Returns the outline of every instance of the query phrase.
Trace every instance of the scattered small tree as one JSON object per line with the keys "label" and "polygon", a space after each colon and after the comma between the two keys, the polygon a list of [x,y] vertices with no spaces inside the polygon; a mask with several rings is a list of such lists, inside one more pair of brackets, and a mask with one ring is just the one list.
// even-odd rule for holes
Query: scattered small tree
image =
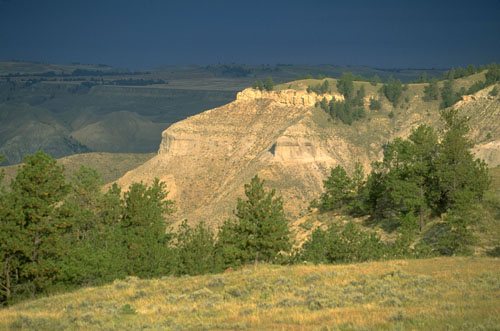
{"label": "scattered small tree", "polygon": [[400,99],[403,91],[403,86],[400,80],[394,80],[392,76],[390,76],[387,82],[387,83],[382,86],[382,91],[383,93],[389,101],[393,103],[393,104],[395,108],[398,104]]}
{"label": "scattered small tree", "polygon": [[256,80],[255,82],[254,80],[253,87],[252,85],[253,89],[261,90],[260,91],[264,90],[264,85],[261,80]]}
{"label": "scattered small tree", "polygon": [[369,81],[372,86],[376,86],[378,84],[382,82],[379,76],[377,75],[375,75],[371,77]]}
{"label": "scattered small tree", "polygon": [[354,87],[353,83],[354,77],[352,73],[342,73],[341,77],[338,79],[337,84],[337,90],[342,94],[343,94],[346,100],[351,100],[354,96]]}
{"label": "scattered small tree", "polygon": [[428,82],[430,83],[424,87],[424,98],[423,96],[424,101],[428,101],[437,100],[439,97],[439,93],[438,82],[436,79],[432,79]]}
{"label": "scattered small tree", "polygon": [[375,98],[370,98],[370,102],[369,109],[372,110],[380,110],[381,108],[381,104],[380,100],[379,100]]}
{"label": "scattered small tree", "polygon": [[275,83],[273,81],[271,77],[268,77],[265,83],[264,84],[264,89],[267,91],[272,91],[274,87]]}

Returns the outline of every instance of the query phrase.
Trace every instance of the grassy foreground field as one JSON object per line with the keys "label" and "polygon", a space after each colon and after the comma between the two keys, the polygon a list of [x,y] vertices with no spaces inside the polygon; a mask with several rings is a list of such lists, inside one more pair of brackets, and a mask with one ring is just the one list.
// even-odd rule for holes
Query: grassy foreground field
{"label": "grassy foreground field", "polygon": [[265,330],[269,329],[288,330],[364,330],[374,329],[407,330],[498,330],[500,326],[500,259],[486,258],[437,258],[417,260],[401,260],[332,266],[296,266],[288,267],[264,265],[252,266],[218,275],[142,280],[131,277],[103,287],[82,289],[74,292],[25,302],[0,311],[0,329],[21,330],[127,329],[184,330],[220,329],[225,330],[246,329]]}

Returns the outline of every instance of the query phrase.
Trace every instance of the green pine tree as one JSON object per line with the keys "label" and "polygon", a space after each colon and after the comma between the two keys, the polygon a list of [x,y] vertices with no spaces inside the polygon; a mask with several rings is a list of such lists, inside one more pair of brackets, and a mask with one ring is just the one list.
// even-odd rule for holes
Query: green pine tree
{"label": "green pine tree", "polygon": [[180,274],[199,275],[215,271],[215,236],[212,230],[202,222],[191,228],[185,220],[179,227],[176,233],[176,245],[178,258],[177,273]]}
{"label": "green pine tree", "polygon": [[158,276],[169,272],[170,265],[169,256],[170,254],[168,245],[171,236],[167,233],[167,224],[163,214],[173,214],[173,210],[174,201],[167,199],[168,194],[164,183],[156,179],[150,186],[140,183],[135,183],[130,186],[128,191],[124,195],[124,203],[123,214],[119,224],[119,233],[126,248],[124,259],[127,261],[127,274],[142,277],[149,277]]}
{"label": "green pine tree", "polygon": [[260,261],[269,262],[276,262],[281,253],[286,253],[291,249],[288,222],[284,215],[282,197],[275,197],[275,190],[269,191],[264,189],[264,182],[256,175],[249,184],[245,184],[245,191],[246,199],[238,199],[235,214],[237,220],[227,221],[220,227],[217,249],[220,261],[219,265],[228,266]]}
{"label": "green pine tree", "polygon": [[70,181],[71,187],[70,193],[61,207],[60,216],[66,220],[67,229],[63,237],[65,253],[60,261],[57,281],[66,287],[98,285],[126,276],[126,260],[117,257],[124,256],[125,249],[117,237],[118,225],[123,208],[119,189],[114,185],[104,195],[101,190],[102,182],[100,175],[94,169],[83,166],[73,174]]}
{"label": "green pine tree", "polygon": [[[475,158],[470,150],[475,145],[467,136],[469,131],[468,118],[459,116],[457,110],[449,109],[442,112],[442,117],[445,123],[444,133],[439,148],[437,157],[435,162],[440,193],[439,207],[441,212],[451,209],[458,208],[456,206],[465,204],[470,205],[475,201],[479,201],[482,197],[484,192],[489,186],[490,181],[485,162]],[[464,191],[469,191],[472,193],[465,195],[470,197],[469,201],[465,201]]]}
{"label": "green pine tree", "polygon": [[268,77],[265,83],[264,84],[264,89],[267,91],[272,91],[274,87],[275,84],[271,77]]}
{"label": "green pine tree", "polygon": [[351,100],[354,96],[354,84],[353,86],[354,75],[351,73],[342,73],[341,77],[338,79],[337,84],[337,89],[339,93],[343,94],[346,100]]}
{"label": "green pine tree", "polygon": [[432,79],[428,82],[430,83],[424,87],[424,98],[423,96],[424,101],[427,101],[438,100],[439,96],[439,93],[438,82],[436,79]]}
{"label": "green pine tree", "polygon": [[0,258],[2,275],[0,279],[2,291],[2,300],[10,301],[14,292],[19,296],[31,296],[46,290],[51,286],[58,272],[57,263],[63,252],[60,237],[62,229],[65,227],[64,220],[58,216],[59,206],[69,191],[63,173],[63,168],[57,165],[55,160],[45,153],[40,151],[33,155],[25,157],[18,171],[15,179],[11,181],[9,192],[2,194],[0,213]]}
{"label": "green pine tree", "polygon": [[387,83],[382,86],[382,91],[383,93],[390,102],[392,102],[394,107],[396,107],[399,103],[403,90],[403,86],[400,80],[394,80],[392,76],[390,76],[387,82]]}
{"label": "green pine tree", "polygon": [[320,198],[320,209],[325,211],[330,210],[334,210],[342,208],[349,200],[351,196],[353,189],[353,183],[351,179],[347,174],[344,168],[339,165],[333,169],[332,167],[329,177],[323,183],[325,191]]}

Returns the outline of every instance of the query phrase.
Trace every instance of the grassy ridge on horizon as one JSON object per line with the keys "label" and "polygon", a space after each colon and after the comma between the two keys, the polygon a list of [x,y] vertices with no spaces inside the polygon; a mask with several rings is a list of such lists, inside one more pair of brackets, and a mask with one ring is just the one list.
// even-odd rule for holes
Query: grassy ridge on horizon
{"label": "grassy ridge on horizon", "polygon": [[[65,173],[68,178],[73,172],[78,170],[82,165],[96,169],[101,176],[103,183],[107,184],[123,176],[126,172],[139,166],[154,156],[155,153],[142,154],[110,153],[105,153],[96,152],[92,153],[77,154],[61,158],[57,160],[58,164],[65,167]],[[9,166],[0,166],[0,171],[5,170],[5,177],[2,184],[7,186],[11,179],[15,178],[19,164]]]}
{"label": "grassy ridge on horizon", "polygon": [[418,260],[398,260],[334,266],[317,265],[277,266],[268,265],[248,266],[225,274],[142,280],[132,276],[98,288],[89,287],[72,292],[28,301],[0,310],[0,329],[74,330],[95,329],[214,329],[229,330],[240,329],[263,330],[269,329],[304,330],[410,329],[431,330],[467,329],[492,330],[500,326],[500,260],[489,258],[434,258]]}

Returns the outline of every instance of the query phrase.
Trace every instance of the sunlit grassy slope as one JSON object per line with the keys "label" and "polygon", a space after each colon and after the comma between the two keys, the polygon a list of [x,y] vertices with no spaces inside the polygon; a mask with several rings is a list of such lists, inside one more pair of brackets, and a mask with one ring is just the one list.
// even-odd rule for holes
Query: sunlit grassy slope
{"label": "sunlit grassy slope", "polygon": [[349,330],[353,329],[442,330],[448,329],[479,330],[494,330],[500,326],[500,259],[486,258],[437,258],[417,260],[402,260],[333,266],[316,266],[306,265],[286,267],[265,265],[251,266],[217,275],[146,280],[128,278],[103,287],[82,289],[74,292],[25,302],[0,311],[0,329],[72,330],[79,329],[119,329],[123,330],[156,329],[190,330],[213,329],[229,330],[242,329],[265,330],[269,329],[290,330]]}

